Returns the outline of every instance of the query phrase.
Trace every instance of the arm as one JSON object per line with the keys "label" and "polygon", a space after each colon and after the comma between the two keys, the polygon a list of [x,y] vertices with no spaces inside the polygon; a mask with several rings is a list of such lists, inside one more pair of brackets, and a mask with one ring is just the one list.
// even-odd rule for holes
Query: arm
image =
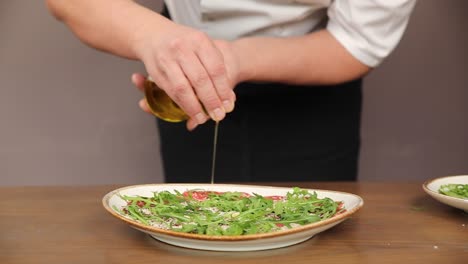
{"label": "arm", "polygon": [[416,3],[416,0],[371,1],[353,0],[335,0],[327,10],[328,22],[326,29],[303,36],[280,39],[270,38],[247,38],[239,40],[234,44],[234,49],[239,56],[240,69],[244,69],[241,74],[242,78],[251,80],[284,82],[296,84],[334,84],[349,81],[363,76],[383,61],[398,44],[408,23],[410,15]]}
{"label": "arm", "polygon": [[154,26],[157,31],[162,31],[163,28],[168,26],[170,21],[159,15],[129,0],[59,0],[47,0],[46,3],[51,13],[59,20],[65,23],[78,38],[86,44],[97,49],[130,59],[138,59],[138,57],[135,43],[138,43],[138,33],[141,32],[150,25]]}
{"label": "arm", "polygon": [[[353,56],[325,29],[305,36],[285,38],[250,37],[231,42],[216,40],[215,44],[223,55],[227,70],[227,74],[234,85],[244,81],[280,82],[294,84],[307,84],[328,85],[341,83],[358,78],[369,72],[371,68],[362,63]],[[144,76],[136,74],[132,76],[132,81],[140,90],[144,90]],[[140,100],[140,107],[150,114],[146,101]],[[188,124],[189,130],[193,130],[197,124]]]}
{"label": "arm", "polygon": [[298,37],[282,38],[255,37],[240,39],[233,43],[233,50],[239,57],[240,80],[246,80],[280,82],[295,84],[316,84],[321,85],[336,84],[352,80],[361,77],[372,69],[353,57],[327,30],[322,30],[308,35]]}
{"label": "arm", "polygon": [[97,49],[130,59],[136,59],[143,62],[148,73],[155,81],[190,117],[188,124],[191,128],[205,122],[209,119],[203,110],[202,103],[212,119],[221,120],[225,117],[225,113],[231,111],[234,104],[235,96],[232,90],[232,83],[228,78],[223,57],[213,41],[202,32],[176,24],[155,12],[145,8],[130,0],[48,0],[47,4],[52,14],[67,25],[83,42]]}

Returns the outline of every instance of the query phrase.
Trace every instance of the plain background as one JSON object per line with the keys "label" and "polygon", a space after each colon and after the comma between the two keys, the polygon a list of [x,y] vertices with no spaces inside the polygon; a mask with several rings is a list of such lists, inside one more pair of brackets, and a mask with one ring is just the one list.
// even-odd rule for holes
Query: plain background
{"label": "plain background", "polygon": [[[84,45],[62,24],[56,21],[48,12],[43,1],[7,1],[0,1],[0,185],[66,185],[155,183],[163,180],[157,133],[154,118],[140,111],[136,103],[142,97],[130,83],[130,74],[136,71],[144,72],[143,66],[138,62],[125,60],[96,51]],[[418,181],[445,175],[468,174],[468,65],[468,0],[425,0],[418,3],[402,42],[386,61],[365,79],[364,104],[359,179],[369,181],[413,180]],[[160,1],[139,1],[156,8],[160,5]]]}

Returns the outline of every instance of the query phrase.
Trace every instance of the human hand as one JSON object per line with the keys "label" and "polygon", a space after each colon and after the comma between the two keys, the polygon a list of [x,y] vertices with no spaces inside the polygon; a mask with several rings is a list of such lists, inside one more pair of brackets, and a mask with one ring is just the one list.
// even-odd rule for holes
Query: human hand
{"label": "human hand", "polygon": [[[223,51],[227,54],[226,59],[233,63],[233,55],[229,53],[228,45],[223,42],[218,42],[211,39],[202,32],[186,27],[175,24],[171,22],[153,33],[149,30],[140,32],[140,37],[135,49],[138,56],[145,65],[147,71],[157,85],[167,93],[189,117],[187,124],[188,129],[192,130],[198,125],[205,123],[208,119],[207,113],[214,120],[218,121],[223,120],[227,112],[231,112],[234,107],[235,95],[233,91],[235,74],[228,71]],[[135,85],[142,89],[142,75],[134,75],[132,79]],[[147,110],[147,106],[142,108]]]}
{"label": "human hand", "polygon": [[[227,78],[229,87],[233,87],[242,80],[240,72],[241,73],[238,60],[231,43],[226,41],[218,40],[214,40],[213,42],[216,48],[221,52],[223,60],[225,65],[226,73]],[[142,74],[136,73],[132,75],[132,82],[140,91],[144,92],[144,84],[146,77]],[[200,124],[195,118],[190,118],[187,122],[187,130],[193,130]],[[148,105],[145,99],[141,99],[139,103],[140,108],[147,113],[151,113]],[[227,110],[229,112],[233,110],[236,98],[234,93],[232,93],[232,108]]]}

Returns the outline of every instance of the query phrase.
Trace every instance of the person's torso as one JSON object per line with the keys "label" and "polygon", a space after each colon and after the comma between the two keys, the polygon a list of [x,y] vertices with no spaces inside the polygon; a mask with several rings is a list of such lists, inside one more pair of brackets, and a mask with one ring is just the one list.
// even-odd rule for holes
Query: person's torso
{"label": "person's torso", "polygon": [[317,29],[323,27],[327,18],[327,9],[331,4],[333,0],[164,0],[173,20],[178,23],[199,29],[214,38],[226,39],[231,40],[239,37],[255,35],[258,36],[287,36],[302,35]]}

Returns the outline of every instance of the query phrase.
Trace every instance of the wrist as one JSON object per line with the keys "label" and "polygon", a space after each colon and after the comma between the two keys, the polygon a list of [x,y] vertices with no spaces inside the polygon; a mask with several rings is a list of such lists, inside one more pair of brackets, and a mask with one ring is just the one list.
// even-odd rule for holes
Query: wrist
{"label": "wrist", "polygon": [[162,32],[167,30],[173,23],[169,20],[162,16],[151,11],[151,13],[143,14],[142,15],[137,23],[136,30],[132,32],[132,36],[130,40],[130,47],[133,52],[138,60],[143,61],[147,52],[148,48],[152,48],[157,39],[160,39],[164,33]]}
{"label": "wrist", "polygon": [[250,46],[249,39],[242,38],[232,42],[232,47],[233,51],[236,55],[238,67],[238,81],[241,82],[255,80],[256,72],[257,69],[255,65],[256,65],[255,61],[254,54],[251,54],[249,44]]}

